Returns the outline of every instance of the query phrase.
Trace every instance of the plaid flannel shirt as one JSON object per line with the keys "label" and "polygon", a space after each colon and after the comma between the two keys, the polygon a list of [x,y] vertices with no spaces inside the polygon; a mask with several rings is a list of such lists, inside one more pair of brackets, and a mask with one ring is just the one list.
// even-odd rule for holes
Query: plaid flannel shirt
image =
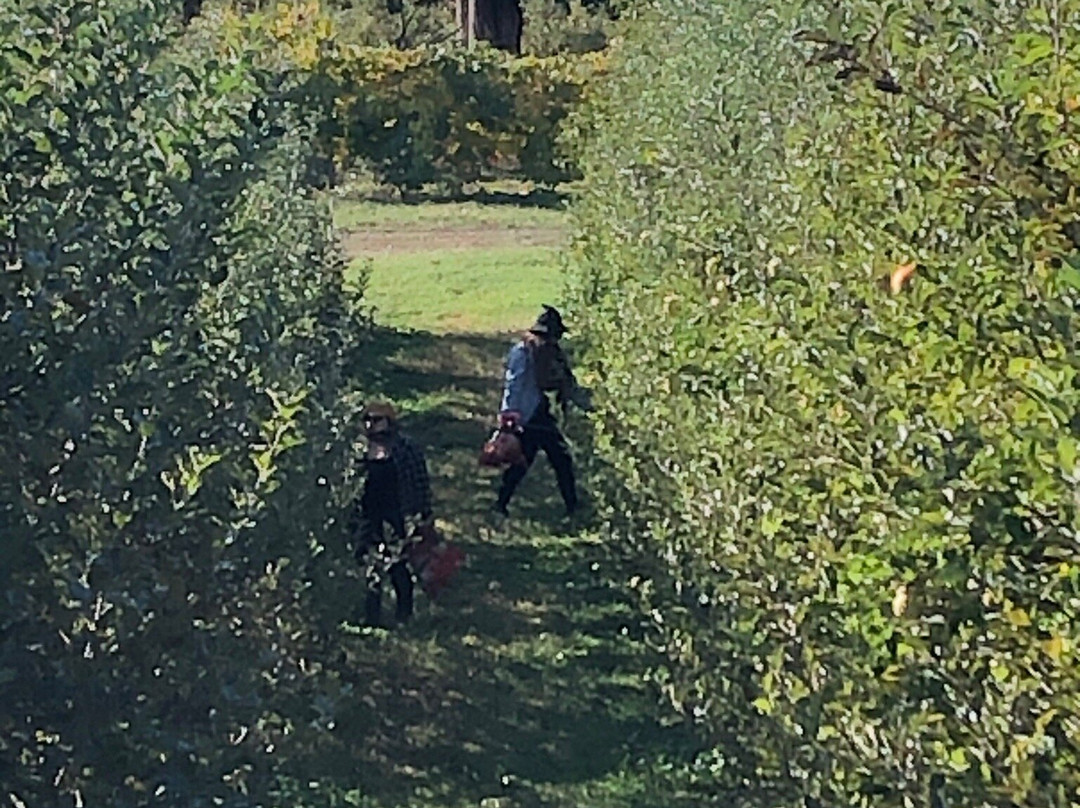
{"label": "plaid flannel shirt", "polygon": [[432,508],[432,499],[430,481],[425,457],[421,449],[409,438],[402,434],[397,434],[390,445],[390,452],[397,474],[400,503],[403,516],[408,517],[418,515],[424,517],[430,515]]}

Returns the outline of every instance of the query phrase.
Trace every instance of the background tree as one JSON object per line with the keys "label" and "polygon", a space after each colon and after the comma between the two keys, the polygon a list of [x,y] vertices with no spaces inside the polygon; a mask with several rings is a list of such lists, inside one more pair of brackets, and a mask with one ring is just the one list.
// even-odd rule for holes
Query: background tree
{"label": "background tree", "polygon": [[520,53],[524,20],[521,4],[519,0],[468,0],[475,8],[476,17],[474,22],[475,36],[499,49],[509,51],[516,54]]}
{"label": "background tree", "polygon": [[522,39],[522,49],[525,53],[547,56],[582,53],[602,50],[607,46],[609,38],[615,26],[612,12],[605,7],[598,5],[591,6],[579,0],[524,0],[523,7],[525,18]]}

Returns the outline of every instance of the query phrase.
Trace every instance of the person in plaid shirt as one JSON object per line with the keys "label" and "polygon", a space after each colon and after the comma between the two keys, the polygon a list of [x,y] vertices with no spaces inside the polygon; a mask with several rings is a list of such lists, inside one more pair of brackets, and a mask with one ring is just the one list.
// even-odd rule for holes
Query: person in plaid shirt
{"label": "person in plaid shirt", "polygon": [[419,527],[432,522],[431,486],[425,456],[420,448],[399,429],[397,414],[390,404],[378,402],[369,405],[364,411],[364,425],[368,443],[363,462],[366,469],[366,479],[362,493],[354,506],[350,527],[356,543],[356,558],[363,567],[368,588],[365,606],[365,619],[368,625],[382,625],[382,591],[384,582],[388,577],[395,590],[397,619],[403,623],[412,616],[414,581],[407,557],[410,544],[417,539]]}

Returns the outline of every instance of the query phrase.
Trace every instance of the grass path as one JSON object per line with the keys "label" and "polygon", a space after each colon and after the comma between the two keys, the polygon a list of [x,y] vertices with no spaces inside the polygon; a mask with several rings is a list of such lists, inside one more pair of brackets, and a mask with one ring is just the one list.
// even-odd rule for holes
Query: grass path
{"label": "grass path", "polygon": [[440,331],[483,333],[495,328],[530,322],[542,303],[557,300],[561,281],[554,248],[520,246],[452,248],[375,255],[371,260],[372,273],[367,292],[381,322],[389,326],[417,327]]}
{"label": "grass path", "polygon": [[633,608],[617,586],[628,573],[592,532],[562,533],[548,517],[559,513],[552,473],[540,460],[514,502],[512,520],[497,528],[486,515],[496,482],[478,469],[475,458],[498,402],[498,372],[508,337],[386,333],[379,341],[384,363],[378,387],[404,408],[406,428],[428,451],[440,527],[467,550],[470,561],[451,591],[434,604],[421,596],[415,621],[387,632],[347,627],[342,650],[354,671],[359,723],[370,729],[348,749],[367,805],[508,808],[532,806],[635,807],[701,804],[675,793],[663,766],[668,758],[685,758],[691,741],[679,730],[658,725],[655,697],[642,679],[649,662]]}
{"label": "grass path", "polygon": [[[311,777],[336,780],[341,771],[355,771],[357,791],[343,803],[375,808],[540,808],[673,808],[704,805],[706,795],[686,793],[685,761],[691,758],[694,742],[681,727],[661,727],[656,695],[645,679],[652,658],[641,636],[640,619],[623,586],[632,573],[590,528],[569,533],[559,527],[560,502],[550,466],[539,459],[511,506],[511,520],[497,527],[489,515],[497,477],[478,468],[477,455],[499,403],[502,361],[513,337],[506,330],[526,326],[543,302],[557,302],[560,282],[555,244],[564,240],[565,216],[560,210],[470,203],[401,205],[356,201],[335,208],[335,219],[350,258],[371,272],[368,291],[383,329],[365,362],[364,387],[392,400],[403,412],[405,429],[427,450],[440,528],[467,551],[469,561],[452,588],[433,604],[420,594],[414,621],[385,632],[345,625],[340,652],[351,677],[355,715],[343,717],[341,757],[320,759]],[[577,416],[567,432],[583,444],[588,425]],[[337,599],[355,597],[358,581],[339,581]],[[379,357],[373,379],[369,357]]]}
{"label": "grass path", "polygon": [[543,303],[558,299],[561,283],[558,248],[567,242],[565,211],[536,205],[482,204],[475,201],[396,204],[343,198],[335,203],[334,220],[355,276],[369,271],[366,299],[376,307],[379,322],[390,327],[422,328],[437,332],[488,333],[519,327],[530,321]]}

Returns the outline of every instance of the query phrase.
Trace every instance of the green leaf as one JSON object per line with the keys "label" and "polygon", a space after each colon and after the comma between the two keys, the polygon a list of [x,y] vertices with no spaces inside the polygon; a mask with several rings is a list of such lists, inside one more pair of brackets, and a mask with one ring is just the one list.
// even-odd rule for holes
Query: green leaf
{"label": "green leaf", "polygon": [[1030,66],[1053,55],[1055,51],[1055,47],[1053,41],[1047,37],[1035,39],[1033,44],[1022,57],[1020,61],[1021,66]]}
{"label": "green leaf", "polygon": [[969,767],[969,763],[966,751],[962,748],[957,747],[949,754],[949,763],[952,768],[959,772],[966,771]]}
{"label": "green leaf", "polygon": [[53,146],[51,141],[47,134],[43,132],[34,132],[31,136],[33,140],[35,151],[42,154],[51,154],[53,151]]}
{"label": "green leaf", "polygon": [[1055,273],[1057,279],[1066,286],[1071,289],[1076,290],[1080,289],[1080,268],[1070,263],[1063,263],[1061,267]]}
{"label": "green leaf", "polygon": [[1015,357],[1009,360],[1008,367],[1008,372],[1009,376],[1015,379],[1022,379],[1034,368],[1034,361],[1027,357]]}
{"label": "green leaf", "polygon": [[1063,436],[1058,440],[1057,449],[1058,456],[1064,470],[1070,475],[1074,474],[1076,468],[1076,464],[1078,449],[1078,444],[1076,439],[1070,436]]}

